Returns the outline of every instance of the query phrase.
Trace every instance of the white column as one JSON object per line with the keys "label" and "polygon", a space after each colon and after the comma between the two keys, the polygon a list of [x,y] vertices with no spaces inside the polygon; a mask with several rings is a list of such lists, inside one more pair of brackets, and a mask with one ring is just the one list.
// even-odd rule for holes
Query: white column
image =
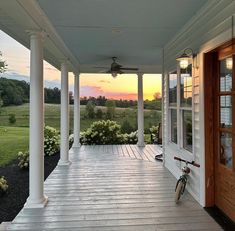
{"label": "white column", "polygon": [[77,75],[74,75],[74,139],[73,148],[77,148],[81,146],[80,141],[80,78],[79,74],[75,74]]}
{"label": "white column", "polygon": [[36,32],[31,34],[30,41],[30,51],[31,49],[30,58],[30,127],[29,150],[30,155],[29,180],[29,197],[25,205],[25,208],[37,208],[44,207],[47,202],[47,198],[44,194],[44,94],[43,71],[43,42],[42,33]]}
{"label": "white column", "polygon": [[60,134],[61,138],[60,149],[60,159],[58,165],[68,165],[70,164],[69,157],[69,97],[68,78],[68,71],[66,62],[61,63],[61,123]]}
{"label": "white column", "polygon": [[138,141],[137,145],[140,147],[141,147],[145,146],[144,141],[144,112],[143,95],[143,75],[142,73],[138,73]]}

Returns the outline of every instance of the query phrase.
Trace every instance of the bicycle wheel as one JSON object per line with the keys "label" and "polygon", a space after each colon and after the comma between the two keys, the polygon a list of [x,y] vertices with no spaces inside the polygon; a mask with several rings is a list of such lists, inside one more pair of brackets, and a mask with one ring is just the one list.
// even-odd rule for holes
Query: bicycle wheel
{"label": "bicycle wheel", "polygon": [[182,194],[184,187],[184,182],[181,180],[179,180],[178,184],[175,191],[175,203],[179,203],[178,202]]}

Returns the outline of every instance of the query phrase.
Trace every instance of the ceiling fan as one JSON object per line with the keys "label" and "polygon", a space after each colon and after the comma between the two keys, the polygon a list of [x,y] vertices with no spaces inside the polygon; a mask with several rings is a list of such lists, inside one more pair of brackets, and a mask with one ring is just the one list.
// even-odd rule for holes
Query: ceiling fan
{"label": "ceiling fan", "polygon": [[[134,68],[124,67],[116,62],[117,58],[118,57],[112,57],[113,63],[112,61],[111,66],[109,70],[104,72],[106,73],[110,73],[114,78],[117,77],[118,74],[122,74],[126,72],[123,71],[138,71],[138,68]],[[102,67],[96,67],[99,68],[104,68]]]}

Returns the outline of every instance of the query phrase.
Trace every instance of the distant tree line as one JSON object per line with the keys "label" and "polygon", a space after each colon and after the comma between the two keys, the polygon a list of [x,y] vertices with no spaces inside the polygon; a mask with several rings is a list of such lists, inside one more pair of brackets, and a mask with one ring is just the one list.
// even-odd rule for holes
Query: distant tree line
{"label": "distant tree line", "polygon": [[[4,78],[2,76],[0,79],[0,97],[1,105],[3,106],[16,105],[20,105],[24,103],[28,103],[29,102],[30,90],[30,86],[28,82]],[[44,91],[45,103],[59,104],[60,102],[60,89],[56,88],[50,89],[52,88],[45,88]],[[70,98],[72,98],[71,93],[70,94]]]}
{"label": "distant tree line", "polygon": [[[106,106],[106,102],[109,100],[104,96],[98,96],[97,98],[93,97],[81,97],[80,102],[81,105],[87,105],[87,104],[90,100],[94,105],[99,106]],[[125,100],[119,99],[121,100],[113,100],[115,103],[116,107],[126,108],[131,107],[136,107],[137,105],[137,101],[135,100]]]}
{"label": "distant tree line", "polygon": [[29,85],[27,82],[23,81],[13,80],[4,78],[0,78],[0,95],[2,102],[3,106],[14,105],[20,105],[29,101]]}
{"label": "distant tree line", "polygon": [[[28,82],[4,78],[0,76],[0,106],[19,105],[29,102],[30,86]],[[45,99],[45,103],[58,104],[60,103],[60,88],[44,88],[45,93],[44,95]],[[89,102],[96,106],[107,106],[108,100],[105,96],[100,96],[96,97],[81,97],[80,102],[81,105],[87,105]],[[154,93],[154,100],[144,100],[144,108],[152,110],[161,110],[161,99],[158,93]],[[121,100],[113,100],[115,107],[128,108],[132,107],[133,108],[137,108],[137,100],[125,100],[119,99]],[[73,95],[71,91],[69,94],[70,104],[73,104]]]}
{"label": "distant tree line", "polygon": [[[108,100],[105,96],[98,96],[97,98],[93,97],[81,97],[80,100],[80,104],[83,105],[87,105],[89,102],[96,106],[107,106],[106,104]],[[145,109],[154,110],[161,110],[161,98],[158,96],[159,97],[152,99],[154,100],[145,100],[144,103],[144,107]],[[115,106],[121,108],[137,108],[137,100],[124,100],[120,99],[118,100],[113,100],[111,101],[115,102]],[[154,96],[156,96],[159,94],[154,94]],[[72,102],[73,104],[73,99]]]}

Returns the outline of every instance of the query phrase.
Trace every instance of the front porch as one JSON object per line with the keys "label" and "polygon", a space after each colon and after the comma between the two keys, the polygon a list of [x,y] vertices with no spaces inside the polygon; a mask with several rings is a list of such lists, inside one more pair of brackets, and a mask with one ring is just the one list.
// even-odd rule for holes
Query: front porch
{"label": "front porch", "polygon": [[161,148],[156,145],[147,145],[144,147],[139,147],[135,145],[102,145],[98,146],[81,146],[70,151],[70,159],[72,163],[70,166],[58,166],[45,182],[45,194],[50,198],[47,206],[43,208],[31,209],[23,209],[8,228],[8,230],[81,230],[103,230],[119,230],[137,231],[142,230],[222,230],[219,226],[187,192],[182,199],[182,202],[177,206],[174,201],[174,189],[176,180],[167,169],[163,167],[161,163],[155,161],[154,156],[162,152]]}

